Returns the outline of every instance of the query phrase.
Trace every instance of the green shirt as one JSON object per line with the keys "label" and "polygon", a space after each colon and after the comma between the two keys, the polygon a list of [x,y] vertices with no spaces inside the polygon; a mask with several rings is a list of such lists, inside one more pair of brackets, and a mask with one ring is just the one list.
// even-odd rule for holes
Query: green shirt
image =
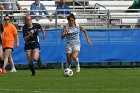
{"label": "green shirt", "polygon": [[134,0],[134,3],[132,3],[136,6],[138,6],[140,4],[139,1],[140,0]]}

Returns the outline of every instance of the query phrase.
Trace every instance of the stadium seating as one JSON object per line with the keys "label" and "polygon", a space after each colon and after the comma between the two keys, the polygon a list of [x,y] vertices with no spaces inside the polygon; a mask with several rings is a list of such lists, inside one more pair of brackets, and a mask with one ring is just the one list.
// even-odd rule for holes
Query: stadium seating
{"label": "stadium seating", "polygon": [[[55,1],[40,1],[40,3],[44,4],[47,10],[52,10],[56,10],[55,4],[56,6]],[[18,1],[18,2],[21,6],[23,8],[27,8],[29,11],[30,9],[31,4],[35,1]],[[48,12],[49,12],[50,11],[48,11]]]}
{"label": "stadium seating", "polygon": [[124,24],[132,24],[130,25],[135,24],[135,25],[138,24],[140,25],[139,22],[140,20],[138,19],[129,19],[123,18],[125,19],[121,19],[121,23]]}
{"label": "stadium seating", "polygon": [[[18,3],[22,6],[29,6],[34,2],[36,1],[18,1]],[[44,4],[46,6],[55,6],[55,1],[40,1],[40,3]]]}
{"label": "stadium seating", "polygon": [[120,19],[120,23],[119,24],[115,24],[116,26],[120,26],[120,28],[125,28],[123,27],[128,28],[136,28],[140,26],[140,20],[138,19],[132,19],[122,18],[124,19]]}
{"label": "stadium seating", "polygon": [[[67,23],[67,20],[65,19],[57,19],[57,22],[54,18],[53,21],[50,22],[49,20],[44,17],[46,16],[42,17],[43,18],[38,21],[38,22],[34,19],[33,18],[33,22],[40,23],[40,24],[45,26],[46,25],[51,27],[55,27],[63,25]],[[54,17],[54,15],[53,15],[56,10],[56,3],[55,2],[57,1],[40,1],[40,3],[44,4],[50,16]],[[13,15],[17,17],[16,18],[18,21],[14,23],[18,25],[23,26],[23,23],[25,23],[21,20],[19,19],[23,19],[23,16],[27,15],[24,13],[16,13]],[[35,1],[18,1],[22,8],[27,8],[30,12],[30,5]],[[86,24],[87,23],[87,19],[84,19],[83,17],[78,19],[75,21],[78,23]],[[75,15],[77,14],[75,13],[74,13]]]}
{"label": "stadium seating", "polygon": [[110,13],[110,18],[114,18],[112,19],[117,18],[135,18],[140,16],[140,13]]}
{"label": "stadium seating", "polygon": [[[53,19],[51,22],[47,19],[41,19],[38,21],[37,22],[34,18],[33,21],[32,19],[33,23],[38,23],[42,25],[55,26],[56,21],[57,21],[57,25],[61,26],[62,25],[66,25],[64,24],[68,23],[67,19],[56,19],[58,20]],[[87,19],[76,19],[76,23],[82,23],[80,24],[84,23],[87,23]]]}
{"label": "stadium seating", "polygon": [[[101,29],[111,27],[108,25],[114,25],[114,24],[118,26],[125,25],[130,25],[134,24],[137,25],[138,23],[137,18],[139,18],[140,14],[138,13],[125,13],[125,12],[128,8],[128,7],[132,5],[133,1],[134,0],[128,1],[123,1],[103,0],[96,1],[90,0],[86,0],[83,2],[88,2],[87,5],[81,6],[83,5],[77,6],[70,6],[70,7],[75,15],[77,16],[75,17],[79,19],[75,20],[79,23],[86,25],[87,28],[91,29]],[[67,20],[65,19],[57,19],[57,22],[54,18],[51,23],[46,17],[44,17],[37,22],[38,23],[45,25],[57,27],[63,25],[67,23]],[[55,16],[53,15],[56,10],[56,2],[59,2],[59,0],[55,0],[53,1],[41,1],[46,7],[46,8],[49,13],[49,15],[55,18]],[[30,5],[35,1],[18,1],[22,8],[28,8],[26,9],[30,10]],[[23,22],[19,19],[23,19],[23,16],[27,15],[23,13],[17,14],[19,13],[15,13],[14,15],[18,21],[16,24],[21,25],[23,25]],[[95,9],[95,4],[100,4],[98,5],[97,6],[97,10],[93,10]],[[111,22],[113,21],[112,20],[118,20],[114,22],[116,23]],[[91,9],[90,11],[85,9]],[[33,22],[36,22],[34,19]],[[67,1],[70,2],[70,0]],[[81,1],[83,0],[79,0]],[[102,7],[103,6],[105,7]]]}
{"label": "stadium seating", "polygon": [[[110,0],[112,1],[89,1],[88,4],[90,6],[94,6],[96,3],[101,5],[105,7],[106,7],[106,9],[114,10],[118,10],[118,9],[122,10],[125,9],[129,9],[127,8],[133,4],[133,0],[131,1],[116,1]],[[102,10],[102,7],[101,8]],[[104,8],[103,7],[103,9],[104,9]]]}
{"label": "stadium seating", "polygon": [[115,24],[115,25],[119,25],[120,27],[125,26],[138,25],[139,25],[140,21],[139,23],[139,18],[140,14],[138,13],[110,13],[110,20],[115,19],[120,21],[120,22]]}

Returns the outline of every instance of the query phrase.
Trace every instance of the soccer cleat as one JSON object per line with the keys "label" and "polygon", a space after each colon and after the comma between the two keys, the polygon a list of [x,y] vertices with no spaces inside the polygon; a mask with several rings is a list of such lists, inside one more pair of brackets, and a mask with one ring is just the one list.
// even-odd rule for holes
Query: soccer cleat
{"label": "soccer cleat", "polygon": [[66,64],[66,68],[70,68],[69,69],[71,68],[71,64]]}
{"label": "soccer cleat", "polygon": [[70,66],[66,67],[70,69],[71,67],[71,65],[68,65]]}
{"label": "soccer cleat", "polygon": [[33,72],[31,75],[32,76],[36,76]]}
{"label": "soccer cleat", "polygon": [[6,71],[4,67],[2,67],[2,74],[6,74]]}
{"label": "soccer cleat", "polygon": [[17,72],[15,68],[10,71],[11,72]]}
{"label": "soccer cleat", "polygon": [[76,72],[80,72],[80,66],[77,66],[76,68]]}

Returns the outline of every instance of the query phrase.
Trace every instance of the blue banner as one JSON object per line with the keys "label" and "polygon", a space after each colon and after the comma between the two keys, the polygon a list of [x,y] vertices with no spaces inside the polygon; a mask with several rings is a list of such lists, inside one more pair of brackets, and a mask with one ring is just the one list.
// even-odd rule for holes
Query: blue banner
{"label": "blue banner", "polygon": [[[79,61],[82,62],[140,62],[140,33],[139,29],[121,29],[115,30],[117,29],[113,30],[87,30],[89,37],[91,40],[93,44],[92,46],[88,45],[87,41],[83,32],[81,31],[80,35],[81,43],[81,49],[79,57]],[[65,47],[66,40],[61,40],[61,37],[62,29],[56,29],[52,30],[46,30],[46,34],[47,36],[45,40],[40,40],[41,51],[40,53],[42,61],[42,62],[46,63],[59,62],[66,62]],[[20,47],[14,49],[13,56],[14,62],[17,64],[25,64],[29,63],[27,61],[26,54],[24,50],[24,42],[22,34],[22,32],[19,32],[20,43]],[[40,35],[38,36],[41,36],[41,32]]]}

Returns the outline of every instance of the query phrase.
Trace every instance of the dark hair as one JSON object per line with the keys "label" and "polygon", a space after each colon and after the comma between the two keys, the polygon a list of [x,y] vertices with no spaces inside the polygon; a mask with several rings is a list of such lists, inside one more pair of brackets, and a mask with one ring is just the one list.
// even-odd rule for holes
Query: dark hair
{"label": "dark hair", "polygon": [[9,14],[7,14],[4,16],[4,20],[6,17],[9,17],[10,19]]}
{"label": "dark hair", "polygon": [[74,14],[70,14],[67,18],[68,21],[71,17],[72,18],[75,20],[75,18]]}

